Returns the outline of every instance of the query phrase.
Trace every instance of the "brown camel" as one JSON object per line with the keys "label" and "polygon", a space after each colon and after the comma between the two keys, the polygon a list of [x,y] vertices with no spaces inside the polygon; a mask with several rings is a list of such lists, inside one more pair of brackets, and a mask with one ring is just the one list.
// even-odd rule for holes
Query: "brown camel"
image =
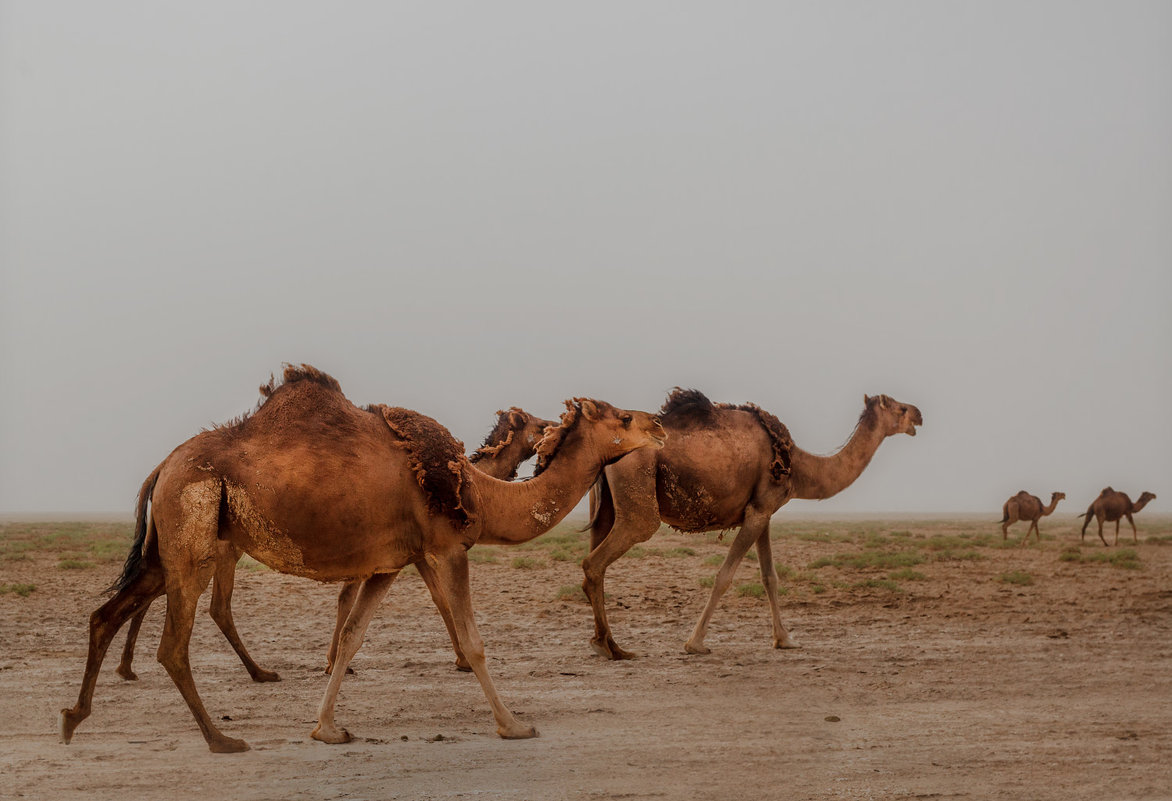
{"label": "brown camel", "polygon": [[351,736],[334,722],[334,705],[348,663],[359,648],[371,616],[401,569],[414,563],[441,612],[450,619],[460,646],[492,708],[500,737],[531,738],[536,730],[516,720],[499,698],[486,668],[483,643],[475,625],[469,588],[467,549],[481,538],[520,543],[540,535],[561,521],[597,478],[605,464],[643,446],[662,446],[666,434],[655,417],[581,397],[568,402],[559,427],[548,429],[537,450],[545,469],[527,482],[503,482],[478,471],[463,454],[463,445],[433,419],[409,410],[376,405],[360,409],[348,401],[334,379],[306,365],[286,368],[282,385],[262,388],[265,398],[252,415],[198,435],[180,445],[144,482],[137,505],[136,537],[113,597],[91,615],[87,663],[76,706],[62,710],[60,736],[68,743],[78,724],[90,714],[94,688],[104,655],[119,627],[153,599],[166,592],[168,609],[158,656],[183,696],[213,752],[246,751],[246,742],[223,735],[205,710],[192,678],[188,650],[197,601],[213,575],[221,538],[275,570],[321,581],[363,581],[343,630],[335,666],[323,697],[313,738],[330,743],[347,742]]}
{"label": "brown camel", "polygon": [[865,398],[865,407],[851,439],[835,456],[814,456],[794,446],[786,428],[772,415],[753,405],[713,404],[698,391],[675,388],[660,413],[663,424],[670,436],[663,450],[632,453],[606,469],[591,493],[591,551],[583,561],[584,587],[595,617],[594,651],[611,659],[626,659],[634,656],[617,646],[607,620],[604,599],[604,580],[607,567],[635,544],[649,539],[663,522],[681,531],[696,532],[740,527],[719,570],[706,607],[684,649],[690,653],[709,653],[703,642],[709,620],[747,550],[755,543],[771,610],[774,648],[795,647],[781,620],[769,532],[769,517],[792,498],[821,499],[836,495],[859,477],[884,438],[901,432],[915,436],[915,426],[923,424],[920,410],[882,395]]}
{"label": "brown camel", "polygon": [[1144,508],[1149,501],[1156,499],[1157,495],[1144,491],[1134,505],[1127,494],[1115,491],[1110,487],[1106,487],[1089,507],[1086,513],[1080,537],[1085,541],[1085,532],[1093,516],[1098,522],[1098,535],[1106,547],[1107,543],[1103,535],[1103,521],[1115,522],[1115,536],[1114,545],[1118,544],[1120,520],[1125,517],[1133,529],[1133,542],[1138,542],[1136,527],[1132,516]]}
{"label": "brown camel", "polygon": [[1023,490],[1007,500],[1003,506],[1003,517],[1001,521],[1003,533],[1003,540],[1007,539],[1008,527],[1020,520],[1027,520],[1031,522],[1021,542],[1022,546],[1026,543],[1031,532],[1035,533],[1040,544],[1040,533],[1038,529],[1038,522],[1041,517],[1052,514],[1060,500],[1065,499],[1065,493],[1059,492],[1053,492],[1049,506],[1043,506],[1042,501],[1036,496],[1030,494]]}
{"label": "brown camel", "polygon": [[[532,415],[517,407],[498,412],[497,422],[480,447],[468,459],[483,472],[498,479],[513,480],[521,463],[533,456],[545,427],[557,424]],[[235,627],[231,607],[235,570],[242,552],[228,540],[221,540],[217,555],[209,613],[235,651],[253,680],[259,682],[273,682],[281,680],[279,674],[261,667],[250,656]],[[327,657],[327,673],[331,672],[341,631],[358,591],[361,581],[344,583],[338,599],[337,622]],[[149,607],[144,607],[131,620],[121,658],[115,673],[127,680],[138,680],[132,666],[136,639]],[[461,657],[456,664],[464,672],[471,669]],[[457,640],[449,627],[454,646]]]}

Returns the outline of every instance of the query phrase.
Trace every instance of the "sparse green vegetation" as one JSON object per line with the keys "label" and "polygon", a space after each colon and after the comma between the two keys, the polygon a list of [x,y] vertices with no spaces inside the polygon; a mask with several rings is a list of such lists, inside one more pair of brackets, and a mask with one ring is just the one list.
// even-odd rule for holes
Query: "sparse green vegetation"
{"label": "sparse green vegetation", "polygon": [[1076,546],[1064,550],[1059,556],[1060,561],[1083,563],[1103,563],[1123,569],[1139,569],[1143,566],[1137,551],[1131,548],[1103,550],[1094,550],[1086,553]]}
{"label": "sparse green vegetation", "polygon": [[707,566],[718,566],[723,564],[725,557],[719,554],[710,556],[703,561],[703,564]]}
{"label": "sparse green vegetation", "polygon": [[714,586],[714,577],[710,576],[706,576],[700,578],[698,583],[701,587],[710,588]]}
{"label": "sparse green vegetation", "polygon": [[510,562],[512,568],[519,569],[532,569],[541,566],[542,562],[540,560],[525,556],[516,557]]}
{"label": "sparse green vegetation", "polygon": [[827,566],[842,567],[864,570],[869,569],[888,569],[902,567],[908,567],[922,563],[924,559],[920,554],[909,551],[892,552],[871,550],[853,554],[837,554],[827,557],[822,557],[810,563],[809,568],[816,569]]}
{"label": "sparse green vegetation", "polygon": [[493,564],[497,563],[497,550],[491,546],[482,546],[478,547],[474,547],[468,550],[468,558],[470,563],[487,564]]}
{"label": "sparse green vegetation", "polygon": [[1003,583],[1025,586],[1033,585],[1034,581],[1032,575],[1027,572],[1021,571],[1012,571],[999,574],[996,580]]}
{"label": "sparse green vegetation", "polygon": [[854,590],[873,589],[881,589],[890,592],[901,592],[903,591],[897,582],[890,579],[877,579],[871,578],[850,585],[850,589]]}
{"label": "sparse green vegetation", "polygon": [[694,549],[687,547],[675,547],[666,551],[664,555],[668,557],[676,558],[693,556],[697,555]]}
{"label": "sparse green vegetation", "polygon": [[754,582],[741,585],[737,587],[737,594],[741,597],[747,597],[762,598],[765,594],[765,587],[760,583]]}
{"label": "sparse green vegetation", "polygon": [[928,578],[925,574],[910,568],[904,568],[888,574],[888,578],[895,581],[924,581]]}
{"label": "sparse green vegetation", "polygon": [[557,590],[556,597],[557,600],[571,601],[575,602],[588,603],[588,598],[580,585],[575,584],[571,585],[564,585]]}
{"label": "sparse green vegetation", "polygon": [[70,559],[63,559],[58,562],[58,567],[62,569],[88,569],[95,566],[93,562],[77,559],[68,558]]}
{"label": "sparse green vegetation", "polygon": [[9,594],[14,594],[23,597],[27,597],[36,589],[35,584],[19,583],[13,584],[0,584],[0,595]]}

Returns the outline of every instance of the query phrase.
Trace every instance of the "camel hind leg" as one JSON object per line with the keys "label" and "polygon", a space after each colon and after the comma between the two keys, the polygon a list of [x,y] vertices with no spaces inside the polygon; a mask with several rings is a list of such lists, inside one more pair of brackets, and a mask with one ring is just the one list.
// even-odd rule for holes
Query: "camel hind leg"
{"label": "camel hind leg", "polygon": [[772,622],[773,648],[778,649],[787,649],[799,647],[790,636],[781,619],[778,591],[778,576],[773,560],[771,550],[770,532],[767,526],[765,531],[757,538],[757,550],[760,569],[770,607]]}
{"label": "camel hind leg", "polygon": [[489,702],[497,724],[497,734],[505,739],[523,739],[537,736],[536,728],[519,722],[501,701],[487,669],[483,642],[476,626],[471,600],[467,553],[462,547],[458,546],[445,553],[427,557],[433,560],[434,580],[438,582],[438,594],[448,602],[459,645]]}
{"label": "camel hind leg", "polygon": [[119,663],[116,669],[116,673],[127,681],[135,681],[138,677],[132,668],[132,664],[137,638],[143,621],[146,615],[148,604],[132,617]]}
{"label": "camel hind leg", "polygon": [[149,565],[130,584],[101,606],[91,615],[89,625],[89,646],[86,666],[77,703],[74,707],[61,710],[60,725],[61,741],[69,743],[77,726],[90,715],[93,695],[101,666],[108,648],[117,632],[129,617],[140,615],[154,599],[163,593],[164,582],[162,570],[157,562]]}
{"label": "camel hind leg", "polygon": [[719,569],[708,601],[690,637],[684,647],[686,652],[694,654],[706,654],[711,652],[704,644],[708,625],[720,598],[731,584],[740,561],[753,543],[759,540],[763,533],[767,535],[768,531],[769,516],[754,512],[747,512],[739,532],[731,545],[724,561]]}
{"label": "camel hind leg", "polygon": [[259,682],[273,682],[280,681],[280,674],[260,667],[250,656],[236,629],[231,609],[231,603],[236,565],[240,555],[239,550],[229,542],[220,541],[215,566],[212,596],[209,613],[254,681]]}
{"label": "camel hind leg", "polygon": [[1133,532],[1133,543],[1138,544],[1137,532],[1132,515],[1129,512],[1126,516],[1128,521],[1132,528]]}
{"label": "camel hind leg", "polygon": [[348,731],[335,725],[334,709],[338,692],[350,661],[361,646],[367,627],[378,606],[399,573],[375,574],[361,583],[357,590],[357,594],[344,625],[337,631],[338,642],[329,682],[319,708],[318,723],[310,737],[323,742],[335,744],[348,742],[352,739]]}

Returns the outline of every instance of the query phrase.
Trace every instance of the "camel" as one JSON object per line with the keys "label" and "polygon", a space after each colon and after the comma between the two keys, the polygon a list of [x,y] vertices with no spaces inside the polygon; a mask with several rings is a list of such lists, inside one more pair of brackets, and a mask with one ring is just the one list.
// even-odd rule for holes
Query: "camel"
{"label": "camel", "polygon": [[[545,428],[556,424],[528,413],[516,406],[506,411],[497,411],[497,422],[482,444],[468,459],[483,472],[498,479],[513,480],[521,463],[533,456]],[[261,667],[250,656],[235,627],[231,607],[235,570],[242,552],[227,540],[220,542],[213,582],[212,598],[209,613],[236,653],[253,680],[259,682],[273,682],[281,680],[279,674]],[[326,674],[332,672],[341,631],[358,592],[360,582],[345,582],[338,598],[337,620],[327,657]],[[136,639],[149,607],[144,607],[131,620],[120,662],[115,672],[125,680],[134,681],[138,678],[132,667]],[[471,667],[460,657],[457,661],[457,668],[467,672]],[[454,646],[457,642],[453,633],[452,639]]]}
{"label": "camel", "polygon": [[1053,492],[1050,504],[1044,507],[1039,497],[1029,494],[1023,490],[1007,500],[1003,506],[1003,517],[1001,521],[1003,533],[1003,541],[1007,539],[1008,527],[1020,520],[1027,520],[1031,522],[1021,542],[1022,546],[1026,543],[1031,532],[1035,533],[1040,544],[1040,533],[1038,529],[1038,522],[1041,517],[1052,514],[1060,500],[1065,499],[1065,493],[1059,492]]}
{"label": "camel", "polygon": [[215,571],[219,540],[225,540],[274,570],[324,582],[362,581],[340,637],[336,662],[320,704],[314,738],[331,744],[350,741],[350,734],[334,722],[334,706],[347,666],[360,646],[372,615],[402,568],[414,563],[442,615],[450,619],[459,644],[492,709],[501,738],[533,738],[537,730],[518,721],[500,700],[486,666],[484,647],[475,623],[469,588],[467,549],[483,537],[503,542],[524,542],[546,532],[562,520],[596,480],[605,465],[640,447],[661,447],[667,435],[656,417],[586,398],[568,400],[559,426],[547,430],[538,447],[540,473],[526,482],[503,482],[477,470],[463,454],[463,445],[435,420],[410,410],[379,405],[359,408],[346,399],[335,379],[307,365],[287,366],[279,386],[271,380],[256,411],[233,422],[198,434],[175,449],[144,481],[136,504],[136,536],[112,598],[91,614],[87,662],[76,706],[61,711],[60,736],[66,744],[90,712],[96,680],[107,649],[121,625],[160,594],[167,594],[167,611],[158,657],[187,703],[212,753],[247,751],[248,743],[221,733],[205,709],[192,679],[188,650],[197,603]]}
{"label": "camel", "polygon": [[1085,533],[1092,516],[1097,520],[1099,536],[1105,547],[1107,543],[1103,535],[1103,521],[1115,522],[1115,536],[1114,545],[1118,544],[1120,520],[1125,517],[1133,529],[1133,542],[1138,542],[1136,527],[1132,516],[1144,508],[1149,501],[1156,499],[1156,494],[1144,491],[1134,505],[1127,494],[1115,491],[1109,486],[1104,488],[1086,512],[1080,538],[1085,542]]}
{"label": "camel", "polygon": [[612,660],[635,657],[616,644],[606,617],[604,583],[606,568],[634,545],[650,538],[662,522],[685,533],[740,528],[717,575],[707,605],[684,647],[689,654],[710,654],[703,640],[718,601],[732,581],[739,562],[754,542],[771,611],[774,648],[796,647],[781,620],[769,532],[770,517],[791,498],[820,499],[835,496],[857,479],[885,438],[901,432],[913,436],[923,420],[919,409],[882,395],[866,397],[863,412],[849,441],[833,456],[813,456],[794,445],[786,428],[772,415],[754,405],[713,404],[700,391],[674,389],[659,413],[669,437],[665,448],[654,453],[636,451],[607,468],[591,492],[591,551],[583,561],[584,589],[594,612],[595,632],[591,645],[596,652]]}

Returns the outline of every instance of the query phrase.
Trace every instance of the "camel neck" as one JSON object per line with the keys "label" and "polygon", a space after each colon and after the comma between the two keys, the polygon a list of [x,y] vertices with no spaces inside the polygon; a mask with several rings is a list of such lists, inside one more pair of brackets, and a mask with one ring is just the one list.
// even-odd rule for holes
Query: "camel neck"
{"label": "camel neck", "polygon": [[803,499],[823,499],[832,497],[851,485],[867,467],[874,454],[885,437],[874,424],[859,424],[847,443],[835,454],[827,456],[814,455],[794,446],[791,452],[791,478],[794,488],[793,497]]}
{"label": "camel neck", "polygon": [[515,436],[510,442],[494,453],[488,453],[482,456],[474,465],[476,469],[496,479],[509,480],[514,477],[519,466],[527,458],[532,455],[532,451],[527,452],[525,444],[519,441],[519,437]]}
{"label": "camel neck", "polygon": [[1060,499],[1054,498],[1048,506],[1042,509],[1042,516],[1050,515],[1056,508]]}
{"label": "camel neck", "polygon": [[1137,513],[1144,508],[1151,499],[1149,498],[1142,498],[1142,499],[1133,504],[1131,510],[1132,514]]}
{"label": "camel neck", "polygon": [[601,471],[603,463],[592,447],[579,436],[573,442],[567,441],[558,454],[541,474],[523,481],[502,481],[483,474],[473,475],[479,492],[481,532],[478,542],[482,544],[516,544],[526,542],[551,530],[567,516],[589,489]]}

